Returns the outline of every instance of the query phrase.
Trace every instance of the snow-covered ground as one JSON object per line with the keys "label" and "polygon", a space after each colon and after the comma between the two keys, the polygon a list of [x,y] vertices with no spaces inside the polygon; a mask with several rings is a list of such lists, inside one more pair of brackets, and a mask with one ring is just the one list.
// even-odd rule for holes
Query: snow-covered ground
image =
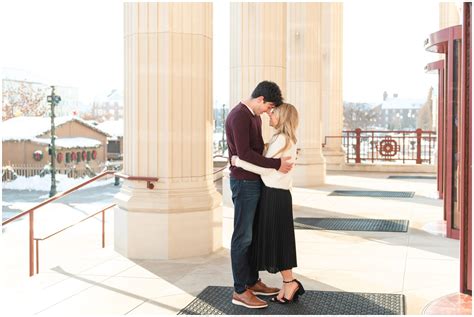
{"label": "snow-covered ground", "polygon": [[[49,191],[51,186],[51,175],[47,175],[43,177],[37,176],[30,177],[18,176],[14,181],[6,182],[2,182],[2,189],[23,190]],[[74,178],[69,178],[63,174],[56,174],[56,188],[58,192],[61,192],[78,185],[81,183],[90,179],[89,177],[73,179]],[[114,177],[110,177],[109,179],[101,179],[91,183],[82,188],[88,188],[107,185],[108,184],[112,184],[114,181]]]}

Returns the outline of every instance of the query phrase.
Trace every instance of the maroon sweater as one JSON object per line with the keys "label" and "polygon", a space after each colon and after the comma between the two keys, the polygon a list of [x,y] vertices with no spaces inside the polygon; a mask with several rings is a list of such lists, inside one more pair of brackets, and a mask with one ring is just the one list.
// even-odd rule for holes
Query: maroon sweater
{"label": "maroon sweater", "polygon": [[[227,117],[225,125],[229,157],[229,162],[233,155],[237,155],[241,159],[258,166],[269,168],[280,169],[281,159],[266,158],[262,155],[264,148],[264,144],[262,136],[262,121],[259,115],[254,116],[245,104],[240,103],[231,110]],[[257,180],[261,177],[256,174],[235,166],[230,166],[231,177],[242,180]]]}

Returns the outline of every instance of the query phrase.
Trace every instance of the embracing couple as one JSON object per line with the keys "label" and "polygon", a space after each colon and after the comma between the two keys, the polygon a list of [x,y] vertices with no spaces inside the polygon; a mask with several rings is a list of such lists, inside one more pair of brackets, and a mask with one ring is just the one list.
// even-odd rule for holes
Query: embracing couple
{"label": "embracing couple", "polygon": [[[273,296],[270,301],[282,304],[291,303],[304,293],[303,285],[293,277],[292,268],[297,266],[294,228],[293,224],[291,188],[292,184],[292,170],[297,150],[295,133],[298,123],[298,113],[294,106],[283,102],[281,91],[277,84],[266,80],[257,85],[250,98],[239,103],[229,114],[226,120],[226,134],[231,165],[230,182],[234,207],[234,229],[231,242],[231,259],[234,284],[232,303],[249,308],[264,308],[269,305],[255,295]],[[280,272],[283,280],[281,289],[269,287],[259,279],[259,270],[274,273]],[[262,137],[262,121],[260,115],[265,112],[270,116],[270,124],[276,131],[267,145]]]}

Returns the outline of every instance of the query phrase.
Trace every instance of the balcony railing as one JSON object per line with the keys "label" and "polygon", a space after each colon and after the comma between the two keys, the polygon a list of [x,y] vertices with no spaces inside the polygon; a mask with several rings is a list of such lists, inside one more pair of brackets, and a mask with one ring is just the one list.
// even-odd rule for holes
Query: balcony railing
{"label": "balcony railing", "polygon": [[435,164],[434,156],[436,152],[436,133],[433,131],[424,131],[420,129],[413,131],[365,131],[360,129],[356,129],[352,131],[343,131],[343,136],[326,136],[322,147],[327,146],[331,139],[342,139],[342,145],[346,154],[346,163],[364,163],[387,162],[401,163]]}

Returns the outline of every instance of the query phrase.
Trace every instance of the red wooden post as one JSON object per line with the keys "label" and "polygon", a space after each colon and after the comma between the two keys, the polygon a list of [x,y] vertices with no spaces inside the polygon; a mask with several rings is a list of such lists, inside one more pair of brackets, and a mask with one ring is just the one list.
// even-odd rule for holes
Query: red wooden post
{"label": "red wooden post", "polygon": [[361,130],[362,129],[358,128],[355,130],[356,134],[356,145],[355,149],[356,153],[355,163],[361,163],[360,153],[361,137]]}
{"label": "red wooden post", "polygon": [[416,164],[420,164],[422,163],[421,156],[421,143],[422,133],[422,129],[418,128],[416,131],[417,138],[416,145],[417,143],[416,154]]}

